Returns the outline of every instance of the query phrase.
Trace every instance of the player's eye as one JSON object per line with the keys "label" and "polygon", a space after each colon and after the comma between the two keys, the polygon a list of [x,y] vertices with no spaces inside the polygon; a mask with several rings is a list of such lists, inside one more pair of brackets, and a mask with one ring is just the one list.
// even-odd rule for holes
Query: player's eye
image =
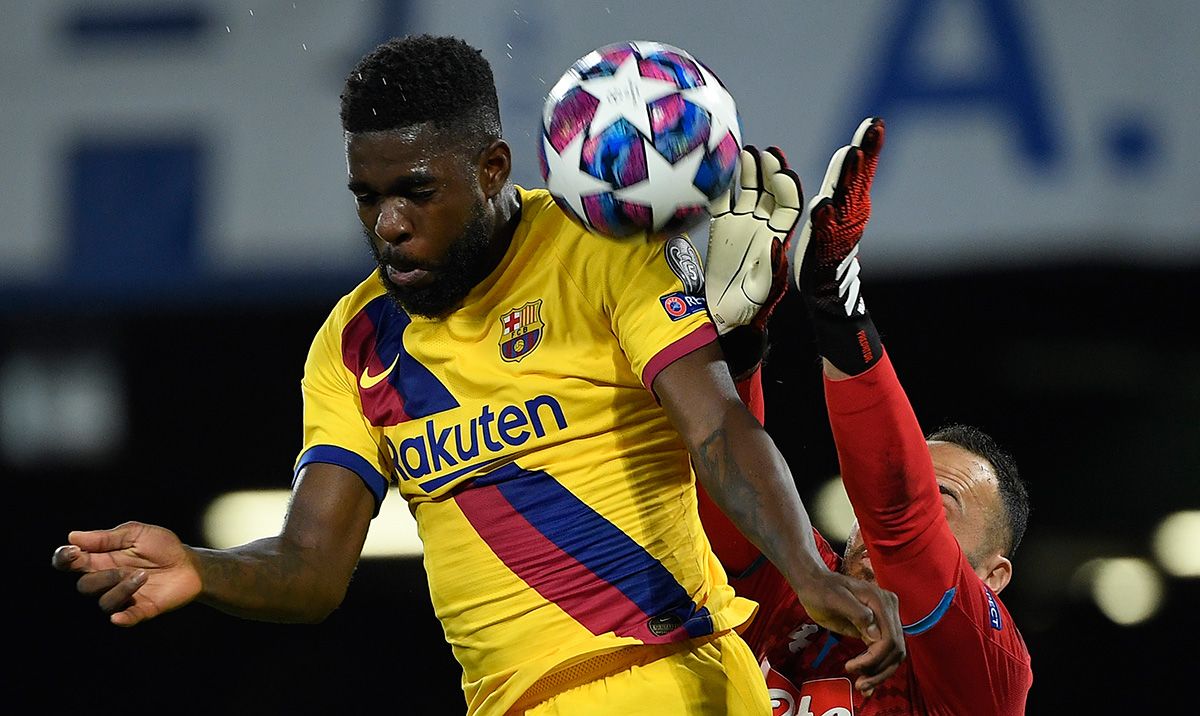
{"label": "player's eye", "polygon": [[362,193],[355,193],[355,199],[356,203],[361,206],[370,206],[378,201],[378,195],[373,193],[364,192]]}

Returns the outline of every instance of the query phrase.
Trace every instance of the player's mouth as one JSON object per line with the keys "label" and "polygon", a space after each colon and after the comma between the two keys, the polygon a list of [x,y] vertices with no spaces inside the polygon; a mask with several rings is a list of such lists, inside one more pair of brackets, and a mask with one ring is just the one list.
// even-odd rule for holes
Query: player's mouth
{"label": "player's mouth", "polygon": [[425,285],[432,282],[434,275],[432,271],[421,267],[409,266],[399,268],[385,263],[384,268],[388,281],[401,288],[415,287]]}

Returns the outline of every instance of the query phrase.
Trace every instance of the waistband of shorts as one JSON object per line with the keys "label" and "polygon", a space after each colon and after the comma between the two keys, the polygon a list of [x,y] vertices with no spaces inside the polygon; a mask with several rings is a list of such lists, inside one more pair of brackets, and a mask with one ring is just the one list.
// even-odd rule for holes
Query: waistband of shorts
{"label": "waistband of shorts", "polygon": [[601,653],[566,666],[552,670],[534,682],[509,710],[508,714],[517,714],[538,704],[557,694],[594,680],[606,677],[632,667],[644,665],[674,654],[691,650],[728,634],[727,630],[705,636],[662,644],[636,644]]}

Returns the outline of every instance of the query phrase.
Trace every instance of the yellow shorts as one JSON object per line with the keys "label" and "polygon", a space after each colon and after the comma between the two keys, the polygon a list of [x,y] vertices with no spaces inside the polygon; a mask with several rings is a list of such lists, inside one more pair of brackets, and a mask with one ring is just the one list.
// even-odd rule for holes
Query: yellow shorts
{"label": "yellow shorts", "polygon": [[729,632],[688,650],[680,650],[644,664],[633,665],[606,676],[567,689],[519,713],[529,716],[626,716],[642,714],[657,716],[769,716],[772,711],[765,681],[759,666],[745,641],[735,633]]}

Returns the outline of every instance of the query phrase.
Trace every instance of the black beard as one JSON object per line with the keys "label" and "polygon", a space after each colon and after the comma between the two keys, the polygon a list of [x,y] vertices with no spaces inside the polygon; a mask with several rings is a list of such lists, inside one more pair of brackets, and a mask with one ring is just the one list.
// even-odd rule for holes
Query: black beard
{"label": "black beard", "polygon": [[491,251],[492,229],[480,204],[476,204],[471,216],[460,237],[453,242],[436,268],[434,281],[423,287],[398,287],[387,278],[386,265],[376,246],[371,232],[364,227],[364,234],[372,254],[379,266],[377,274],[389,297],[403,310],[409,314],[432,318],[443,318],[461,306],[463,300],[474,286],[484,279],[491,268]]}

